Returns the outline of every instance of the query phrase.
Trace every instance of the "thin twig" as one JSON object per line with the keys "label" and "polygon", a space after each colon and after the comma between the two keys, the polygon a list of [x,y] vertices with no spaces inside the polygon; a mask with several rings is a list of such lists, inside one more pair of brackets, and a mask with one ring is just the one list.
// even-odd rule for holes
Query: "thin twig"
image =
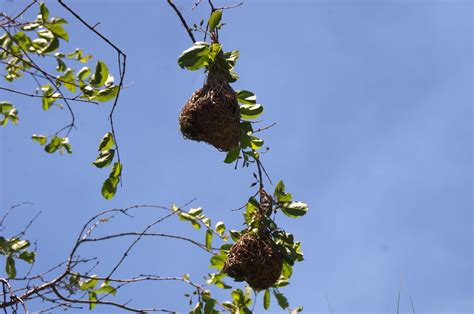
{"label": "thin twig", "polygon": [[193,43],[193,45],[196,41],[196,40],[192,32],[183,16],[172,0],[167,0],[168,3],[173,9],[178,16],[183,26],[186,30]]}

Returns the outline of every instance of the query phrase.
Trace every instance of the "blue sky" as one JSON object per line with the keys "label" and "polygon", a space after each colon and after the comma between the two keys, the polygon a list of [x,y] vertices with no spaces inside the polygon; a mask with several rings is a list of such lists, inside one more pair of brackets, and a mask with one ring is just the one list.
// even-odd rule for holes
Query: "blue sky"
{"label": "blue sky", "polygon": [[[309,204],[311,212],[300,220],[279,217],[279,223],[302,241],[306,261],[296,266],[292,284],[283,290],[293,306],[303,305],[306,312],[328,312],[326,296],[335,312],[395,313],[399,287],[401,291],[401,310],[411,312],[410,296],[418,313],[470,313],[474,310],[472,161],[473,5],[471,1],[248,1],[239,8],[224,12],[225,27],[220,36],[225,50],[239,49],[241,53],[236,69],[241,78],[233,87],[254,91],[265,108],[263,124],[278,123],[262,135],[271,150],[263,160],[274,182],[283,179],[290,193]],[[108,130],[107,115],[111,105],[75,104],[74,109],[78,119],[78,130],[70,135],[75,154],[68,156],[47,155],[30,137],[32,133],[49,133],[67,123],[67,113],[58,109],[42,112],[40,102],[3,93],[0,98],[14,101],[20,112],[21,124],[0,130],[0,203],[2,209],[27,200],[35,205],[20,208],[8,223],[14,231],[40,210],[42,214],[27,236],[38,241],[38,271],[64,259],[83,222],[100,210],[137,204],[182,204],[196,197],[193,206],[202,206],[213,221],[224,220],[231,229],[240,229],[241,214],[230,210],[241,206],[253,192],[251,171],[223,164],[224,155],[206,144],[182,140],[176,119],[184,102],[203,82],[203,73],[180,70],[175,59],[191,42],[171,9],[162,1],[144,1],[83,1],[71,4],[91,23],[101,22],[99,29],[128,54],[127,88],[117,110],[115,120],[124,167],[124,184],[112,202],[100,197],[100,185],[107,173],[91,167],[100,137]],[[121,275],[133,274],[137,269],[162,275],[182,275],[189,272],[197,281],[207,270],[208,257],[189,246],[167,240],[145,240],[121,271]],[[126,296],[139,303],[186,310],[185,287],[172,283],[126,291]],[[115,54],[51,1],[50,12],[70,20],[71,48],[80,47],[110,64],[115,64]],[[197,22],[208,12],[205,6],[192,13],[192,1],[176,1],[188,20]],[[157,216],[149,211],[138,221],[123,220],[114,230],[136,228]],[[202,234],[179,222],[162,227],[180,234],[203,238]],[[2,11],[15,12],[26,2],[0,0]],[[106,253],[107,259],[116,258],[115,248],[98,247],[89,254]],[[33,90],[33,85],[22,83],[21,88]],[[273,300],[271,311],[280,311]],[[105,262],[97,271],[108,268]]]}

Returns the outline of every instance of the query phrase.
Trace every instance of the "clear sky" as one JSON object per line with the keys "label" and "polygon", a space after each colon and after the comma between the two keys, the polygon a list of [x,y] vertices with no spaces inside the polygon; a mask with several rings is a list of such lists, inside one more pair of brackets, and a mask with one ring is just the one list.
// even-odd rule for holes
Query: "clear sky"
{"label": "clear sky", "polygon": [[[225,27],[220,36],[225,50],[239,49],[241,53],[236,69],[241,78],[233,87],[254,91],[265,108],[263,125],[276,121],[277,125],[261,135],[272,149],[262,159],[274,182],[282,178],[295,197],[310,204],[310,214],[298,220],[280,217],[278,222],[302,241],[306,261],[296,266],[291,285],[283,290],[293,306],[303,305],[306,312],[328,312],[328,301],[335,312],[395,313],[399,288],[402,311],[411,312],[410,296],[418,313],[473,313],[473,234],[473,113],[473,5],[471,1],[396,1],[289,1],[280,1],[248,1],[241,7],[224,13]],[[110,105],[74,104],[79,129],[70,135],[74,151],[71,156],[48,155],[29,137],[34,133],[49,133],[67,124],[67,114],[57,109],[43,112],[39,101],[0,93],[0,98],[14,101],[20,112],[21,124],[0,129],[0,204],[3,209],[26,200],[34,204],[20,208],[9,222],[13,233],[39,211],[43,212],[27,236],[38,241],[38,272],[65,258],[83,222],[100,210],[137,204],[182,204],[196,197],[193,206],[202,206],[213,221],[224,220],[231,229],[241,228],[242,215],[230,209],[240,207],[253,192],[251,171],[223,164],[224,154],[207,145],[183,140],[178,128],[177,115],[190,94],[202,85],[203,73],[180,70],[175,60],[191,43],[173,11],[162,0],[122,1],[70,1],[72,6],[100,30],[128,54],[127,89],[123,92],[115,120],[124,167],[123,185],[112,202],[100,197],[100,186],[107,173],[91,167],[100,137],[108,130],[107,116]],[[190,246],[165,239],[144,240],[121,270],[123,276],[140,272],[180,276],[189,272],[197,281],[207,270],[208,256]],[[185,286],[167,283],[148,285],[124,293],[139,304],[156,305],[186,311]],[[80,47],[110,64],[115,64],[115,53],[49,0],[51,14],[69,19],[70,48]],[[205,6],[193,13],[189,10],[194,1],[176,0],[188,20],[198,22],[209,10]],[[124,220],[112,230],[135,229],[156,217],[151,211],[141,220]],[[203,235],[185,224],[175,223],[162,228],[201,239]],[[117,247],[99,247],[89,255],[105,253],[105,259],[117,258],[117,248],[128,243],[116,243]],[[15,12],[27,2],[0,0],[1,11]],[[34,85],[22,84],[20,88],[34,90]],[[273,300],[271,311],[280,311]],[[108,269],[106,262],[96,270]],[[256,310],[261,311],[261,295]]]}

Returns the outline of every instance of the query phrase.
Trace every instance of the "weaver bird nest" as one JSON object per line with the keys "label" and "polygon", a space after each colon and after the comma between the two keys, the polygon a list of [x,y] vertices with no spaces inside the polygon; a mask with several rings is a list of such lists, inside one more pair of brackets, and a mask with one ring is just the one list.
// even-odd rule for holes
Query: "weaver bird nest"
{"label": "weaver bird nest", "polygon": [[260,237],[251,233],[246,233],[232,246],[226,260],[222,271],[236,280],[241,281],[245,280],[253,289],[261,290],[266,289],[274,285],[281,275],[283,260],[273,240],[269,237]]}
{"label": "weaver bird nest", "polygon": [[240,114],[239,105],[234,91],[227,81],[225,77],[216,70],[210,69],[206,82],[202,88],[195,91],[183,107],[179,117],[180,128],[184,137],[196,141],[204,141],[212,145],[222,151],[229,151],[233,148],[239,146],[240,134]]}

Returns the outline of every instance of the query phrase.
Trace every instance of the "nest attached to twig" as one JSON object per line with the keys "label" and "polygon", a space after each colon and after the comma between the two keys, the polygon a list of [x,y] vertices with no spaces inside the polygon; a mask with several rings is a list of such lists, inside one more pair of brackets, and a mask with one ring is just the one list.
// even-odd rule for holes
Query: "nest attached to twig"
{"label": "nest attached to twig", "polygon": [[196,141],[204,141],[212,145],[222,151],[229,151],[233,148],[239,146],[240,136],[240,114],[238,102],[234,91],[227,81],[225,77],[216,70],[210,69],[206,82],[202,88],[195,91],[183,107],[179,116],[180,129],[185,138]]}
{"label": "nest attached to twig", "polygon": [[246,233],[232,246],[226,260],[223,268],[223,272],[235,279],[239,281],[245,280],[253,289],[261,290],[266,289],[274,285],[281,275],[283,260],[273,240],[269,237],[260,237],[251,233]]}

